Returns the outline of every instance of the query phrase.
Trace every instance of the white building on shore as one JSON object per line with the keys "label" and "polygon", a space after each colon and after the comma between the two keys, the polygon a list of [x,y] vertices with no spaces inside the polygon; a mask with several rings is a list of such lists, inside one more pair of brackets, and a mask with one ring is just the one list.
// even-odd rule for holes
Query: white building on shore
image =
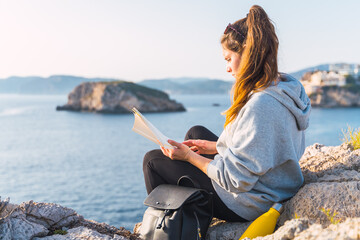
{"label": "white building on shore", "polygon": [[307,94],[315,93],[321,89],[321,87],[326,86],[342,86],[346,85],[346,74],[345,75],[338,72],[332,71],[316,71],[314,72],[309,72],[305,74],[304,75],[300,80],[304,87]]}
{"label": "white building on shore", "polygon": [[344,76],[349,75],[356,77],[359,77],[360,75],[360,64],[352,64],[342,63],[339,63],[335,64],[330,64],[329,66],[329,70],[335,72],[336,72]]}

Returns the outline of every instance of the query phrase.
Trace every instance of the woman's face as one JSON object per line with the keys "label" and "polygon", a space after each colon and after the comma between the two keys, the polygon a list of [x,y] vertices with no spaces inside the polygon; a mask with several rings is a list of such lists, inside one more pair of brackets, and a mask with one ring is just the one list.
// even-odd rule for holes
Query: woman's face
{"label": "woman's face", "polygon": [[238,69],[240,64],[241,56],[240,54],[227,49],[224,46],[223,48],[223,56],[227,63],[226,64],[226,71],[228,72],[235,78],[238,72]]}

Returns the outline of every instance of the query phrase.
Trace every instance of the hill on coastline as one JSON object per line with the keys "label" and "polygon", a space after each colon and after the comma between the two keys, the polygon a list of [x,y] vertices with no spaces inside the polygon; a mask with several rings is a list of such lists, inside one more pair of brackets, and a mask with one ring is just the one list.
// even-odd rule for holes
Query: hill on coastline
{"label": "hill on coastline", "polygon": [[320,64],[322,65],[318,65],[306,68],[300,70],[295,72],[289,73],[291,75],[298,80],[300,80],[303,75],[307,72],[312,72],[317,70],[322,71],[329,71],[330,67],[330,64]]}
{"label": "hill on coastline", "polygon": [[88,78],[75,76],[63,75],[54,75],[47,78],[40,77],[36,76],[24,77],[19,77],[15,76],[4,79],[0,79],[0,93],[21,94],[38,94],[43,95],[50,94],[48,95],[57,94],[67,94],[78,85],[84,82],[100,82],[105,81],[109,82],[114,81],[120,81],[117,79],[93,78]]}
{"label": "hill on coastline", "polygon": [[216,79],[198,78],[166,78],[168,79],[150,80],[145,80],[138,83],[139,84],[148,87],[156,89],[167,92],[169,94],[227,94],[230,90],[232,86],[233,82]]}
{"label": "hill on coastline", "polygon": [[[65,75],[54,75],[46,78],[37,76],[23,77],[17,77],[15,76],[4,79],[0,79],[0,93],[21,94],[38,94],[42,95],[63,94],[67,94],[70,92],[77,86],[84,82],[107,82],[120,81],[120,79],[98,78],[89,78]],[[184,77],[180,78],[148,79],[137,83],[150,88],[157,89],[172,94],[227,94],[231,88],[233,82],[219,79],[199,78]],[[297,79],[300,79],[305,72],[317,70],[329,70],[330,64],[323,64],[303,69],[289,74],[293,76]]]}

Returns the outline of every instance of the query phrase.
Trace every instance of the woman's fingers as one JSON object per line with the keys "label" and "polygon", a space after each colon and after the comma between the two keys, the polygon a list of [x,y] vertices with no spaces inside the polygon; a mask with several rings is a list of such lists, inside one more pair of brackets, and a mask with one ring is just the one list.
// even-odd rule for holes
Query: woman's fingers
{"label": "woman's fingers", "polygon": [[188,146],[191,146],[206,147],[206,145],[208,141],[199,139],[195,139],[197,140],[187,140],[182,143],[186,145]]}
{"label": "woman's fingers", "polygon": [[168,149],[168,157],[174,160],[185,160],[188,154],[191,149],[186,145],[181,143],[179,143],[173,140],[168,140],[168,143],[175,147],[174,149]]}
{"label": "woman's fingers", "polygon": [[201,148],[200,150],[197,146],[193,146],[189,148],[194,152],[198,154],[201,154]]}
{"label": "woman's fingers", "polygon": [[168,154],[166,150],[167,150],[167,149],[161,146],[161,150],[164,155],[168,156]]}
{"label": "woman's fingers", "polygon": [[161,145],[161,150],[165,156],[170,157],[168,158],[173,159],[173,154],[171,150],[163,147]]}
{"label": "woman's fingers", "polygon": [[190,139],[192,140],[187,140],[182,143],[188,146],[201,146],[203,141],[205,140],[194,139]]}
{"label": "woman's fingers", "polygon": [[187,146],[189,146],[189,147],[194,145],[194,140],[185,140],[187,141],[183,141],[182,143]]}
{"label": "woman's fingers", "polygon": [[169,143],[173,146],[176,146],[174,147],[180,148],[182,144],[177,142],[173,140],[170,140],[169,138],[168,143]]}
{"label": "woman's fingers", "polygon": [[202,147],[206,147],[206,141],[204,140],[199,140],[196,142],[197,146]]}

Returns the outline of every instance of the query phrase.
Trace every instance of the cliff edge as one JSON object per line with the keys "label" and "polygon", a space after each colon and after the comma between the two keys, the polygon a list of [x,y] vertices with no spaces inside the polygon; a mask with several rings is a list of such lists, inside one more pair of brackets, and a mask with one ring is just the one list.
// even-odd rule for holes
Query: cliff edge
{"label": "cliff edge", "polygon": [[[303,239],[321,240],[342,239],[360,239],[360,149],[354,150],[351,145],[345,144],[338,146],[330,147],[319,144],[314,144],[306,148],[305,152],[299,162],[304,176],[304,183],[296,195],[289,200],[281,203],[284,205],[284,211],[279,218],[276,231],[272,234],[262,237],[254,238],[257,240],[275,240],[282,239],[287,240],[294,239],[298,240]],[[232,223],[214,219],[211,224],[206,236],[206,240],[238,240],[252,222],[242,223]],[[141,222],[134,227],[134,232],[138,233],[141,227]]]}
{"label": "cliff edge", "polygon": [[[315,144],[306,148],[305,152],[299,162],[304,176],[304,184],[295,196],[284,203],[284,211],[279,218],[276,231],[271,235],[256,238],[256,240],[299,239],[327,240],[334,239],[360,239],[360,149],[354,150],[351,145],[345,144],[338,146],[330,147],[319,144]],[[48,203],[36,203],[31,201],[16,205],[0,199],[0,239],[5,240],[19,239],[50,240],[91,239],[123,240],[138,239],[138,233],[141,223],[136,225],[133,233],[122,228],[117,228],[106,224],[84,219],[73,210],[56,204]],[[239,239],[250,223],[231,223],[220,220],[214,219],[207,233],[206,240],[230,240]],[[62,230],[63,235],[55,234]]]}
{"label": "cliff edge", "polygon": [[113,239],[120,240],[136,240],[138,239],[137,235],[130,232],[121,227],[117,228],[106,224],[84,219],[84,217],[78,214],[73,210],[57,204],[49,203],[36,203],[32,201],[22,203],[19,205],[9,203],[9,198],[2,202],[0,198],[0,240],[30,240],[28,239],[36,240],[44,239],[45,240],[60,240],[89,239],[98,240],[102,239],[107,240]]}
{"label": "cliff edge", "polygon": [[[257,240],[264,240],[293,239],[297,240],[304,239],[320,240],[341,239],[360,239],[360,149],[353,150],[352,146],[345,143],[339,146],[326,146],[319,144],[308,146],[299,162],[304,176],[304,183],[296,195],[289,200],[282,203],[284,206],[284,211],[279,218],[276,231],[273,234],[262,237],[254,238]],[[206,240],[223,239],[221,240],[239,239],[250,223],[229,223],[218,220],[214,220],[207,234]]]}
{"label": "cliff edge", "polygon": [[114,82],[86,82],[79,85],[68,95],[68,102],[63,106],[57,106],[56,110],[82,111],[86,111],[102,113],[129,113],[132,108],[135,107],[142,112],[163,112],[186,111],[183,105],[173,100],[171,100],[167,94],[161,91],[145,87],[131,82],[121,81],[116,81]]}
{"label": "cliff edge", "polygon": [[357,89],[352,90],[348,88],[336,86],[325,86],[320,88],[317,92],[310,94],[309,96],[311,100],[311,105],[314,107],[323,107],[327,108],[342,107],[360,107],[360,91]]}

